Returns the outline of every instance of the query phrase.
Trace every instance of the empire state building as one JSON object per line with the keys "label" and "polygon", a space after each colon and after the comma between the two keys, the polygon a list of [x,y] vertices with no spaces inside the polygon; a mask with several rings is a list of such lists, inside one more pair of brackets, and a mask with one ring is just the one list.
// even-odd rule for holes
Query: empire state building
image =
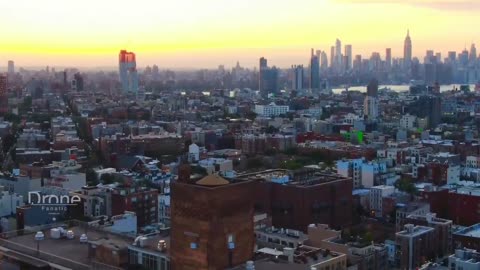
{"label": "empire state building", "polygon": [[404,64],[406,69],[410,69],[411,65],[412,57],[412,44],[411,39],[409,34],[409,30],[407,30],[407,35],[404,42]]}

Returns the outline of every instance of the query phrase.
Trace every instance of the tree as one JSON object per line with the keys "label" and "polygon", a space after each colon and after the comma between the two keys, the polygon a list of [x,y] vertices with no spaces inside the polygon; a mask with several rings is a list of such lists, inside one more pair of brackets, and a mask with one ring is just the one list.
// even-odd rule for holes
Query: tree
{"label": "tree", "polygon": [[246,111],[245,116],[246,118],[253,121],[257,116],[258,115],[254,112],[251,111],[247,112]]}
{"label": "tree", "polygon": [[417,189],[414,184],[407,179],[403,178],[402,178],[395,183],[395,187],[401,191],[405,192],[411,195],[415,195],[417,193]]}
{"label": "tree", "polygon": [[10,148],[14,146],[16,140],[15,136],[11,134],[7,134],[3,139],[2,142],[2,146],[5,153],[7,153],[10,149]]}
{"label": "tree", "polygon": [[264,165],[263,163],[263,159],[260,157],[256,157],[252,158],[249,158],[247,161],[247,169],[256,169],[260,168]]}
{"label": "tree", "polygon": [[269,125],[266,130],[266,133],[269,134],[273,134],[278,132],[278,129],[271,125]]}
{"label": "tree", "polygon": [[371,243],[373,240],[373,236],[371,232],[366,232],[363,238],[366,243]]}
{"label": "tree", "polygon": [[299,169],[303,167],[303,164],[297,160],[290,160],[286,161],[280,166],[284,169],[291,170],[295,170]]}
{"label": "tree", "polygon": [[109,184],[111,184],[115,182],[115,180],[116,180],[114,175],[112,174],[102,174],[100,180],[101,178],[101,182],[106,185]]}
{"label": "tree", "polygon": [[97,185],[99,182],[98,176],[96,172],[91,168],[88,168],[85,173],[86,173],[86,178],[87,184],[93,186],[93,185]]}

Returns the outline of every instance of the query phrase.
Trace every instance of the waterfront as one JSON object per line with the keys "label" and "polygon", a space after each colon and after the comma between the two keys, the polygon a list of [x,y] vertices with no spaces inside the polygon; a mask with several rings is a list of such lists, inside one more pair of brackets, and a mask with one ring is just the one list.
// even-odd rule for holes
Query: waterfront
{"label": "waterfront", "polygon": [[[410,86],[411,85],[405,84],[403,85],[379,85],[379,89],[388,89],[392,90],[396,92],[404,92],[409,90]],[[461,84],[450,84],[448,85],[441,85],[440,88],[440,92],[450,91],[451,90],[456,89],[460,89]],[[352,86],[347,88],[350,91],[355,91],[364,92],[368,91],[366,86]],[[346,88],[336,87],[332,89],[333,93],[338,94],[346,90],[344,89]],[[471,92],[475,89],[475,85],[473,84],[469,84]]]}

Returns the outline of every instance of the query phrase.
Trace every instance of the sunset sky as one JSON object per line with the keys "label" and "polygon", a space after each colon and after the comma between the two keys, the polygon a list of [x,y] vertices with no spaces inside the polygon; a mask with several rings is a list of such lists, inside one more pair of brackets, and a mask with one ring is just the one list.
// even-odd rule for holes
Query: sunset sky
{"label": "sunset sky", "polygon": [[264,56],[269,60],[269,64],[285,67],[295,64],[306,64],[311,47],[329,51],[336,38],[342,39],[342,45],[353,44],[353,54],[370,55],[372,51],[379,51],[384,58],[385,48],[391,47],[394,56],[401,56],[403,52],[403,40],[408,28],[411,33],[414,55],[423,57],[425,50],[431,48],[441,52],[443,57],[449,49],[459,51],[473,42],[480,41],[480,21],[478,17],[480,10],[480,1],[476,0],[239,0],[178,0],[174,1],[158,0],[84,0],[80,1],[56,0],[1,0],[0,5],[0,67],[5,66],[8,59],[14,60],[17,67],[40,66],[117,67],[119,49],[126,49],[137,53],[137,65],[141,67],[158,63],[160,68],[213,67],[223,64],[230,68],[238,59],[241,65],[251,67],[257,64],[259,57]]}

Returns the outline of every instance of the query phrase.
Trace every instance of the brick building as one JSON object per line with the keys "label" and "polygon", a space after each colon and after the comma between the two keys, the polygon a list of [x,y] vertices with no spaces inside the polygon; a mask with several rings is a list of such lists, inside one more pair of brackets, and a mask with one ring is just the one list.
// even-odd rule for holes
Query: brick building
{"label": "brick building", "polygon": [[254,231],[254,210],[251,196],[254,186],[254,182],[235,180],[230,182],[216,175],[210,175],[195,182],[191,180],[188,170],[182,166],[179,175],[179,180],[171,184],[171,247],[170,251],[171,257],[171,265],[173,270],[196,269],[194,270],[222,269],[239,265],[244,263],[252,258],[255,244]]}
{"label": "brick building", "polygon": [[327,173],[315,172],[311,174],[303,174],[295,176],[283,183],[279,183],[277,179],[284,179],[273,175],[289,172],[281,170],[274,170],[240,176],[241,179],[255,180],[256,184],[255,195],[255,206],[256,210],[265,212],[272,216],[272,222],[275,227],[279,227],[292,229],[306,231],[309,224],[315,223],[328,224],[335,228],[340,228],[351,224],[353,199],[352,194],[352,180],[335,174]]}
{"label": "brick building", "polygon": [[135,212],[137,215],[137,225],[140,227],[158,222],[158,190],[154,189],[150,189],[143,187],[134,187],[123,186],[119,187],[113,188],[111,192],[112,208],[111,215],[119,215],[127,211]]}

